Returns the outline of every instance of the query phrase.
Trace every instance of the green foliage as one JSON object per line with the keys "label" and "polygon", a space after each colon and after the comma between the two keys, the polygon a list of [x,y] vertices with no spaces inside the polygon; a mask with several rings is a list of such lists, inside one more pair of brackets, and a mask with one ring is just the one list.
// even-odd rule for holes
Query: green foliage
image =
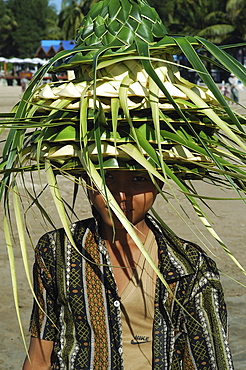
{"label": "green foliage", "polygon": [[168,0],[163,3],[157,0],[149,0],[150,5],[155,7],[161,18],[171,34],[177,34],[197,36],[201,36],[216,44],[226,44],[246,41],[246,17],[245,0],[202,0],[196,1],[178,0],[172,1]]}
{"label": "green foliage", "polygon": [[6,57],[14,56],[19,57],[33,57],[42,39],[52,36],[52,38],[59,38],[60,34],[57,25],[57,15],[53,7],[48,5],[48,0],[31,0],[27,1],[23,0],[8,0],[8,1],[0,3],[0,8],[2,3],[4,4],[4,12],[1,12],[1,21],[0,25],[1,29],[1,35],[5,34],[5,41],[1,48],[1,54]]}
{"label": "green foliage", "polygon": [[60,14],[59,15],[59,26],[61,27],[62,31],[63,38],[68,40],[70,39],[74,39],[74,38],[81,23],[84,17],[84,15],[82,11],[82,6],[83,0],[82,2],[78,2],[75,0],[70,0],[68,1],[66,0],[62,2],[62,9]]}
{"label": "green foliage", "polygon": [[157,0],[150,0],[147,2],[151,5],[150,6],[154,7],[165,25],[168,29],[169,31],[169,27],[174,23],[174,14],[176,1],[170,0],[162,1],[164,2]]}
{"label": "green foliage", "polygon": [[[0,55],[7,57],[15,56],[20,57],[32,57],[39,45],[42,39],[73,39],[84,17],[88,12],[92,5],[101,0],[63,0],[60,14],[57,14],[55,8],[49,4],[48,0],[0,0]],[[154,7],[162,20],[165,26],[170,34],[193,35],[204,37],[215,44],[231,44],[246,41],[246,12],[244,0],[201,0],[197,1],[177,0],[168,0],[164,1],[154,0],[148,0],[149,5]]]}
{"label": "green foliage", "polygon": [[10,34],[16,29],[17,25],[13,12],[8,8],[6,3],[4,0],[0,0],[0,36],[1,34],[0,43],[0,55],[4,55],[8,58],[9,54],[4,52],[9,49],[7,48]]}
{"label": "green foliage", "polygon": [[43,39],[52,40],[59,40],[63,38],[61,29],[59,26],[59,15],[58,15],[55,7],[53,6],[49,6],[48,14],[46,20],[46,26],[45,35]]}
{"label": "green foliage", "polygon": [[234,28],[234,29],[229,40],[228,39],[229,43],[239,42],[244,41],[246,41],[246,11],[245,0],[228,0],[226,7],[226,11],[230,20],[231,23]]}
{"label": "green foliage", "polygon": [[84,17],[89,10],[92,4],[98,2],[98,0],[83,0],[79,1],[73,0],[62,0],[62,7],[61,11],[59,15],[59,26],[62,31],[62,38],[68,40],[74,39],[77,33],[79,27]]}

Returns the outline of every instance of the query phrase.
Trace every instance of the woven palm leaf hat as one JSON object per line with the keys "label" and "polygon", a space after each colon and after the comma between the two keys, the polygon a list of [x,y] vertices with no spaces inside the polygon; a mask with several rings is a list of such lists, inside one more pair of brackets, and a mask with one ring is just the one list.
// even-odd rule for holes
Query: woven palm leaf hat
{"label": "woven palm leaf hat", "polygon": [[[92,164],[98,169],[128,169],[145,168],[153,174],[159,173],[164,178],[172,178],[176,183],[188,179],[208,179],[215,183],[228,183],[237,189],[245,189],[245,132],[243,126],[245,119],[232,110],[209,74],[203,61],[203,51],[210,52],[211,60],[229,72],[233,72],[245,85],[246,81],[245,68],[222,49],[199,37],[179,36],[168,35],[167,31],[155,10],[144,0],[105,0],[94,4],[80,26],[76,39],[76,45],[73,50],[60,52],[39,70],[29,85],[21,100],[14,109],[15,117],[7,123],[11,126],[9,138],[3,153],[2,172],[5,173],[4,182],[9,183],[11,174],[16,171],[26,171],[44,168],[44,162],[48,159],[56,173],[71,173],[76,175],[84,171],[88,172]],[[185,54],[194,71],[198,74],[202,84],[198,86],[180,77],[179,66],[174,62],[173,55]],[[52,81],[44,83],[44,78],[48,72],[52,77]],[[68,77],[64,80],[59,79],[63,75]]]}
{"label": "woven palm leaf hat", "polygon": [[[237,198],[244,200],[246,177],[246,146],[245,117],[236,113],[219,90],[205,66],[206,62],[212,63],[235,75],[246,86],[246,70],[240,63],[220,48],[200,37],[170,36],[155,10],[144,0],[103,0],[93,5],[79,28],[74,50],[60,52],[37,72],[20,100],[9,115],[9,119],[2,120],[3,134],[7,128],[8,134],[3,151],[0,171],[3,175],[0,185],[0,197],[4,203],[4,230],[11,261],[13,266],[11,227],[13,221],[10,207],[12,201],[27,276],[31,279],[27,264],[25,230],[30,234],[27,221],[27,212],[36,204],[44,219],[55,228],[51,214],[40,198],[46,187],[42,177],[44,173],[60,219],[71,244],[75,246],[71,232],[68,214],[73,213],[79,186],[86,186],[80,177],[86,173],[137,245],[165,285],[162,275],[151,260],[129,222],[105,185],[104,169],[134,170],[139,168],[146,169],[157,187],[156,177],[165,182],[171,194],[178,190],[184,194],[203,224],[245,274],[243,267],[235,259],[211,225],[203,208],[206,199],[197,189],[198,179],[226,188],[235,189]],[[173,56],[183,53],[202,82],[200,87],[180,77],[179,66],[174,61]],[[63,175],[74,183],[72,207],[64,200],[58,184]],[[30,174],[30,183],[34,191],[30,193],[26,173]],[[23,193],[29,205],[23,212]],[[157,219],[172,232],[162,219],[152,210]],[[162,197],[170,203],[162,190],[158,189]],[[41,181],[34,181],[33,170]],[[45,78],[52,76],[48,83]],[[196,201],[199,196],[203,202]]]}

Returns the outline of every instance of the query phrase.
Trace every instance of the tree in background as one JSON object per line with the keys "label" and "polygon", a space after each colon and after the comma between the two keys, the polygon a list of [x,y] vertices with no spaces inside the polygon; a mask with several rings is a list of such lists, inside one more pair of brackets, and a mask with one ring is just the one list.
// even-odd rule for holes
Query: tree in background
{"label": "tree in background", "polygon": [[[246,13],[245,0],[173,0],[167,0],[163,3],[158,0],[148,0],[151,6],[155,7],[157,11],[162,19],[168,30],[169,34],[175,34],[197,36],[202,37],[218,45],[228,45],[240,43],[246,41]],[[227,51],[236,58],[238,57],[239,47],[232,47]],[[244,63],[245,57],[245,48],[241,48],[240,62]],[[208,61],[206,64],[208,70],[210,71],[210,64]],[[223,72],[223,78],[227,79],[227,74]],[[183,70],[183,73],[187,74],[187,70]]]}
{"label": "tree in background", "polygon": [[33,57],[34,54],[39,45],[41,40],[46,38],[50,33],[54,37],[51,25],[55,25],[57,21],[57,16],[54,7],[48,5],[48,0],[6,0],[6,6],[8,11],[12,12],[16,26],[14,30],[8,34],[8,44],[3,51],[3,55],[22,57]]}
{"label": "tree in background", "polygon": [[51,5],[50,4],[48,12],[48,16],[46,20],[46,33],[44,37],[44,39],[49,40],[59,40],[63,38],[61,29],[59,26],[59,14],[57,14],[57,10],[56,10],[55,6]]}
{"label": "tree in background", "polygon": [[8,57],[12,55],[8,53],[9,49],[9,35],[16,29],[17,25],[13,12],[8,8],[6,3],[4,0],[0,0],[0,36],[1,34],[0,43],[0,56],[5,55],[3,56]]}
{"label": "tree in background", "polygon": [[175,16],[174,18],[175,10],[175,5],[177,0],[168,0],[161,2],[163,1],[157,0],[148,0],[149,5],[155,8],[160,17],[170,33],[170,27],[174,22]]}
{"label": "tree in background", "polygon": [[78,2],[75,0],[63,0],[62,2],[62,6],[61,11],[59,15],[59,25],[62,30],[62,34],[64,39],[69,40],[74,39],[75,36],[84,16],[82,12],[82,8],[81,3],[83,3],[83,0],[82,2]]}
{"label": "tree in background", "polygon": [[178,34],[185,35],[187,34],[192,36],[197,35],[203,37],[216,44],[224,44],[242,42],[246,41],[246,17],[245,0],[200,0],[196,1],[192,0],[168,0],[162,3],[158,0],[149,0],[150,5],[156,8],[167,28],[170,34]]}
{"label": "tree in background", "polygon": [[[70,40],[74,38],[76,34],[80,24],[92,5],[101,0],[63,0],[62,5],[62,9],[58,15],[53,5],[49,5],[49,0],[0,0],[0,55],[7,57],[15,56],[18,57],[32,57],[40,44],[41,39],[65,39]],[[148,0],[149,4],[156,9],[167,28],[170,34],[176,34],[185,35],[185,34],[202,36],[216,44],[231,44],[246,41],[246,17],[245,0],[167,0],[163,1],[155,0]]]}
{"label": "tree in background", "polygon": [[87,13],[93,3],[98,2],[98,0],[83,0],[79,1],[73,0],[62,0],[62,7],[61,11],[59,15],[59,27],[61,28],[63,37],[64,39],[69,40],[74,39],[74,38],[78,31],[78,29],[84,17]]}
{"label": "tree in background", "polygon": [[230,43],[239,42],[245,42],[246,40],[246,11],[245,0],[228,0],[226,6],[226,11],[233,27],[233,30],[228,39],[229,44]]}

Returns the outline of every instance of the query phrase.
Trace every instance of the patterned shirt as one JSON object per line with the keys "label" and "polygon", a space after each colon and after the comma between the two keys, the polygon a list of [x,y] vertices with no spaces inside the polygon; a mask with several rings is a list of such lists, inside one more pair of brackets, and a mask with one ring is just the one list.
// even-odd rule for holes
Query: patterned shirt
{"label": "patterned shirt", "polygon": [[[95,220],[93,218],[74,223],[71,228],[76,248],[72,246],[63,229],[49,232],[41,238],[36,248],[36,255],[34,267],[34,287],[39,304],[34,300],[30,329],[32,336],[47,340],[55,341],[52,362],[52,369],[86,370],[90,369],[111,370],[122,370],[124,366],[122,358],[121,305],[106,246],[98,234]],[[157,278],[156,286],[153,329],[152,364],[153,370],[232,370],[233,366],[227,339],[227,314],[222,290],[217,269],[214,262],[197,245],[183,240],[163,229],[151,216],[147,215],[145,220],[155,235],[158,247],[159,268],[167,283],[168,288]]]}

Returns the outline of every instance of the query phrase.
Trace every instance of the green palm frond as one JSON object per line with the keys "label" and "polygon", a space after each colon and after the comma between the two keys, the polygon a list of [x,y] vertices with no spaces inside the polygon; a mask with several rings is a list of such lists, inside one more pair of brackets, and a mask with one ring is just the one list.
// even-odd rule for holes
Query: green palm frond
{"label": "green palm frond", "polygon": [[225,36],[225,39],[227,35],[234,31],[234,27],[232,25],[226,24],[215,24],[217,25],[212,25],[205,28],[198,33],[199,36],[207,38],[214,38],[218,36]]}

